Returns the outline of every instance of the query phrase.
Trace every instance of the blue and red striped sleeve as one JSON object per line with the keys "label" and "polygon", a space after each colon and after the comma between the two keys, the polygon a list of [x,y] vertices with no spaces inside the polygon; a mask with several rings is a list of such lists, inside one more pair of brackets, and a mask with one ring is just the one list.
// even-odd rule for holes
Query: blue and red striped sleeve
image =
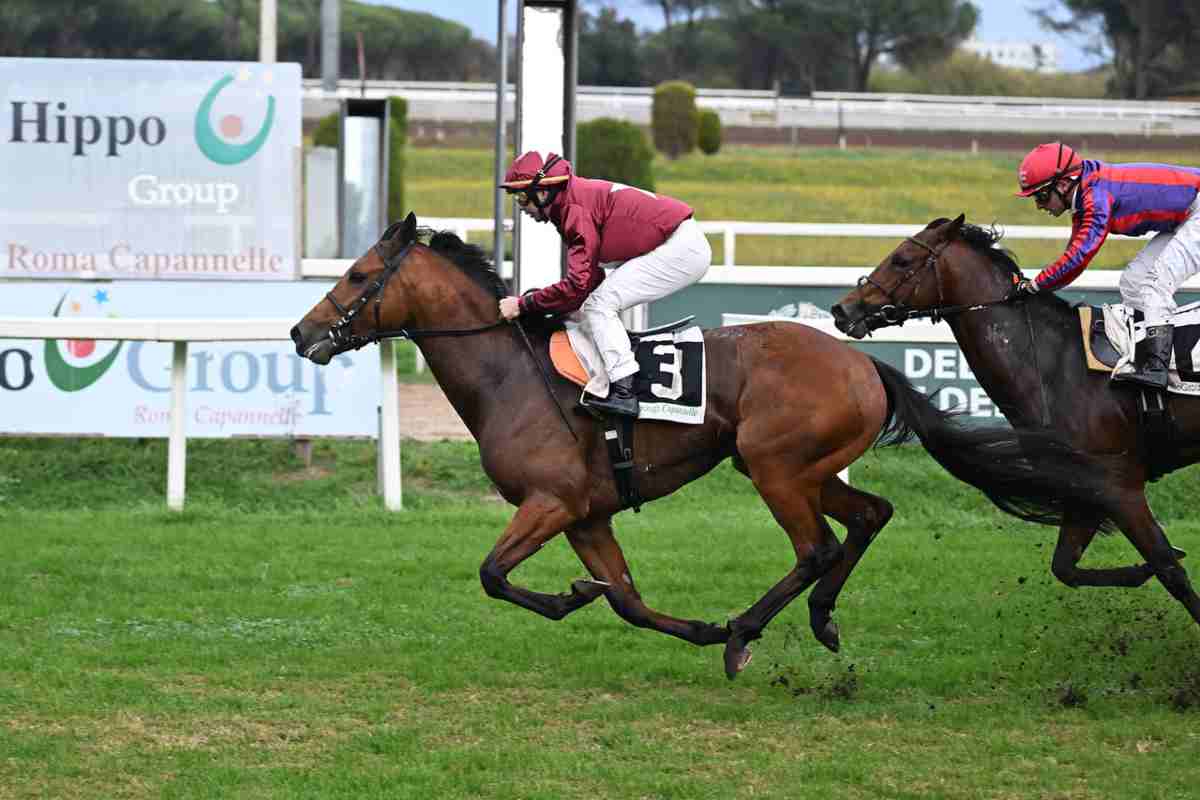
{"label": "blue and red striped sleeve", "polygon": [[1057,260],[1043,269],[1034,280],[1038,288],[1044,290],[1055,290],[1070,284],[1081,274],[1102,246],[1110,230],[1110,219],[1113,197],[1107,186],[1098,180],[1087,186],[1081,185],[1079,189],[1081,206],[1076,223],[1073,227],[1071,238],[1065,251]]}

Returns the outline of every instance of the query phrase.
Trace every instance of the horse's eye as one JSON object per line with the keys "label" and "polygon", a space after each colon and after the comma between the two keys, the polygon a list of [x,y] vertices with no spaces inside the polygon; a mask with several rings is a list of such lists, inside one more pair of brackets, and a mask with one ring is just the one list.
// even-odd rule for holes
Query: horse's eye
{"label": "horse's eye", "polygon": [[356,271],[352,271],[347,275],[348,279],[351,284],[360,284],[366,281],[366,275]]}
{"label": "horse's eye", "polygon": [[901,270],[908,270],[909,268],[907,261],[898,255],[893,255],[891,262],[891,267]]}

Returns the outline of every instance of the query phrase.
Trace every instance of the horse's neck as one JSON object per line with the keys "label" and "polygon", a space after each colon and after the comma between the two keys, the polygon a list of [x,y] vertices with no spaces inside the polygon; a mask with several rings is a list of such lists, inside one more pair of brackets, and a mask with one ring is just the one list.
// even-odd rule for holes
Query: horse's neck
{"label": "horse's neck", "polygon": [[1058,416],[1054,407],[1056,393],[1050,388],[1062,374],[1064,360],[1073,349],[1064,336],[1061,315],[1066,311],[1047,299],[1034,299],[956,315],[948,320],[963,354],[980,385],[1011,422],[1020,425],[1053,424]]}
{"label": "horse's neck", "polygon": [[[493,330],[467,336],[417,338],[416,342],[431,372],[447,398],[477,440],[486,424],[506,407],[511,411],[518,407],[508,395],[525,381],[512,380],[510,373],[522,370],[528,357],[523,360],[513,331],[504,326]],[[480,327],[481,323],[464,327]]]}

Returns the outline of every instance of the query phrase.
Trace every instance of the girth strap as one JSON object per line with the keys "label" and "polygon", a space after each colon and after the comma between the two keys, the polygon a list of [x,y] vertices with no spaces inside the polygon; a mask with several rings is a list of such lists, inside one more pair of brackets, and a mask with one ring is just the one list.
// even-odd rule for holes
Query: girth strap
{"label": "girth strap", "polygon": [[638,492],[634,478],[633,441],[634,417],[613,415],[606,418],[604,435],[613,471],[621,508],[633,508],[635,513],[639,513],[642,500]]}

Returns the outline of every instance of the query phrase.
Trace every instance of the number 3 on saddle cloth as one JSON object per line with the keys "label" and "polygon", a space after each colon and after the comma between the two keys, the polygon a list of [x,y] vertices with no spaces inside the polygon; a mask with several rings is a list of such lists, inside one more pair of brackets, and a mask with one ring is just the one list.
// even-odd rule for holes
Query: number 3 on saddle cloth
{"label": "number 3 on saddle cloth", "polygon": [[[1081,304],[1079,310],[1085,355],[1089,369],[1114,374],[1131,370],[1136,342],[1144,338],[1144,326],[1141,313],[1119,304],[1096,307]],[[1200,396],[1200,301],[1179,308],[1168,322],[1175,327],[1167,391],[1176,394]]]}
{"label": "number 3 on saddle cloth", "polygon": [[[629,332],[639,370],[634,379],[634,389],[639,401],[638,420],[655,420],[702,425],[705,414],[705,351],[702,331],[698,326],[684,327],[692,318],[688,317],[677,322],[638,332]],[[550,358],[558,372],[581,387],[600,388],[599,394],[604,394],[607,384],[600,355],[590,338],[569,321],[565,330],[553,332],[550,342]]]}

